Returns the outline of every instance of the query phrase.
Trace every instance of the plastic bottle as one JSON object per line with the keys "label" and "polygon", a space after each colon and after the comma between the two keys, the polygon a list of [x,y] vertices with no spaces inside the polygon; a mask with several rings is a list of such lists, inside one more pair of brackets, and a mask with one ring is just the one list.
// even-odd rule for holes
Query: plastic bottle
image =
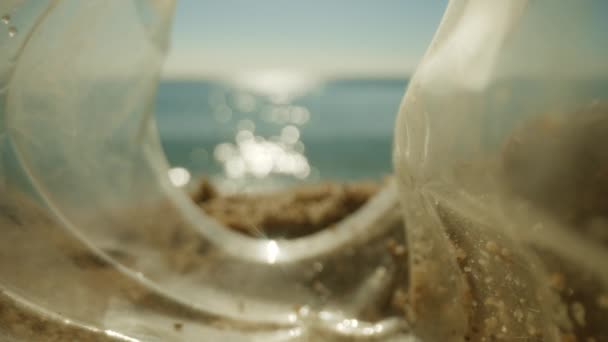
{"label": "plastic bottle", "polygon": [[174,4],[171,0],[35,1],[2,1],[0,7],[0,231],[0,339],[22,341],[110,340],[129,341],[254,341],[365,339],[411,336],[406,321],[398,314],[382,311],[398,277],[397,271],[405,266],[405,259],[392,257],[386,243],[403,237],[394,187],[388,188],[351,217],[324,232],[294,240],[254,239],[229,230],[204,214],[182,190],[175,188],[168,178],[168,166],[160,145],[152,111],[160,67],[168,47],[168,35]]}
{"label": "plastic bottle", "polygon": [[415,74],[401,108],[396,128],[395,161],[410,254],[410,320],[417,335],[428,341],[482,341],[486,340],[523,341],[601,341],[608,340],[606,295],[608,291],[608,207],[605,200],[608,195],[608,153],[605,146],[608,133],[608,74],[607,4],[602,1],[557,2],[553,1],[503,1],[451,1],[433,42]]}

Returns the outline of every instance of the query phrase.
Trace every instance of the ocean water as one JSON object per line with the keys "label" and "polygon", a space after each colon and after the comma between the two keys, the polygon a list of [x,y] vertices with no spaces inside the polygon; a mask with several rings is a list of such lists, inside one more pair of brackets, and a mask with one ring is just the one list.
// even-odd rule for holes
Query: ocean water
{"label": "ocean water", "polygon": [[165,153],[178,178],[183,178],[184,170],[193,178],[205,176],[234,190],[259,186],[273,186],[323,180],[346,180],[379,179],[391,172],[392,166],[391,156],[394,122],[407,84],[405,80],[382,79],[350,79],[307,84],[299,89],[272,87],[272,83],[257,82],[258,88],[234,83],[207,81],[163,81],[160,85],[156,102],[156,119]]}

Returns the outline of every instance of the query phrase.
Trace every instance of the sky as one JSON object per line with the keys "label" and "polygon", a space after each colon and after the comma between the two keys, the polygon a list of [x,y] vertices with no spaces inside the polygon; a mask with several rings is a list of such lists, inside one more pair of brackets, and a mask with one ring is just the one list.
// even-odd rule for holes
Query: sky
{"label": "sky", "polygon": [[399,77],[410,75],[430,42],[447,4],[447,0],[202,0],[178,0],[173,25],[170,52],[164,70],[165,78],[224,78],[246,73],[275,70],[305,73],[319,77]]}

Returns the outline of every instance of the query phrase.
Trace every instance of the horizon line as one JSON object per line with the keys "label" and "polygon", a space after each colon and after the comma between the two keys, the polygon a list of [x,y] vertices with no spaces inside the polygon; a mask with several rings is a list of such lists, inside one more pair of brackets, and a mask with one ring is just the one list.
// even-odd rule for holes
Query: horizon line
{"label": "horizon line", "polygon": [[[360,72],[348,73],[344,73],[322,74],[316,73],[298,72],[298,74],[316,81],[321,82],[348,80],[400,80],[407,81],[411,79],[414,73],[413,72],[375,73]],[[238,80],[244,73],[200,74],[178,74],[160,73],[160,80],[167,81],[203,81],[226,82],[233,82]]]}

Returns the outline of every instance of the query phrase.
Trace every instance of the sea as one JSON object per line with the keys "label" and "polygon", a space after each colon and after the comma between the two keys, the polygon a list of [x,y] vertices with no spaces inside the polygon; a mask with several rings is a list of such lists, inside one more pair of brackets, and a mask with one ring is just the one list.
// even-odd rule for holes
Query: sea
{"label": "sea", "polygon": [[378,180],[390,174],[394,124],[400,103],[407,86],[407,80],[395,79],[346,79],[291,83],[276,77],[245,82],[194,80],[163,80],[158,89],[155,112],[157,124],[165,154],[171,166],[170,177],[177,186],[205,176],[227,191],[241,191],[280,188],[288,185],[308,182]]}

